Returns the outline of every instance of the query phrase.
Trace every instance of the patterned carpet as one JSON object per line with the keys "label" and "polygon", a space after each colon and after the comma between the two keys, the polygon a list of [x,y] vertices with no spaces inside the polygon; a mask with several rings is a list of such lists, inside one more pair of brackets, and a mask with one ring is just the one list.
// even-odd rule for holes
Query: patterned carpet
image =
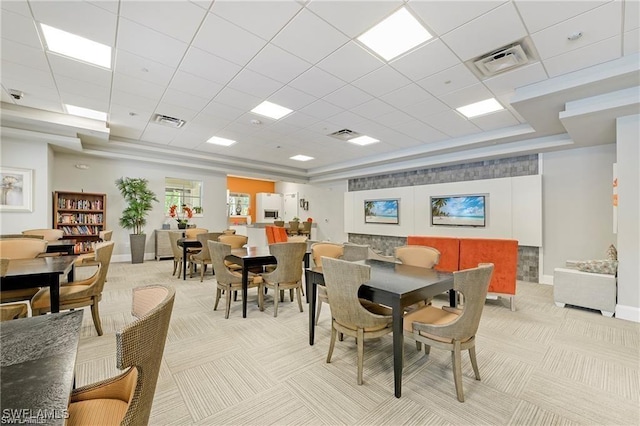
{"label": "patterned carpet", "polygon": [[[599,313],[575,308],[557,308],[552,301],[552,286],[518,282],[517,312],[510,312],[507,300],[487,300],[478,334],[477,355],[482,381],[475,381],[467,354],[463,354],[463,381],[466,403],[456,400],[449,353],[433,348],[429,357],[416,351],[413,341],[406,340],[402,399],[394,398],[391,335],[365,343],[364,385],[356,385],[356,346],[353,339],[337,342],[331,364],[325,364],[330,334],[328,308],[324,307],[316,333],[316,345],[308,346],[308,316],[286,298],[274,319],[272,297],[267,294],[265,313],[258,310],[255,290],[249,292],[248,318],[242,319],[240,300],[233,302],[229,319],[225,320],[223,304],[214,312],[215,279],[208,272],[202,284],[197,277],[183,281],[171,276],[172,261],[147,261],[143,264],[112,263],[100,306],[104,335],[98,338],[88,310],[85,314],[77,362],[76,385],[90,383],[116,374],[114,332],[130,321],[131,288],[149,284],[168,284],[175,287],[177,295],[150,421],[151,425],[403,425],[445,424],[536,425],[640,425],[640,324],[603,317]],[[445,304],[445,298],[435,300],[435,304]]]}

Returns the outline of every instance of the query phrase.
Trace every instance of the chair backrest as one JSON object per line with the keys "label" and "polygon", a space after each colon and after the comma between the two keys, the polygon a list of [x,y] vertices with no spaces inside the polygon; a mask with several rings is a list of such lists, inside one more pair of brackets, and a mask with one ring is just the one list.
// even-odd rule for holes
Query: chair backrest
{"label": "chair backrest", "polygon": [[111,241],[113,232],[112,230],[105,230],[103,231],[99,231],[99,238],[103,241]]}
{"label": "chair backrest", "polygon": [[177,243],[179,239],[184,238],[182,231],[169,231],[169,237],[170,243],[174,259],[181,259],[183,255],[183,251],[181,247]]}
{"label": "chair backrest", "polygon": [[298,221],[289,221],[289,232],[292,233],[296,233],[299,231],[300,227],[300,222]]}
{"label": "chair backrest", "polygon": [[431,247],[416,245],[406,245],[395,248],[395,259],[398,260],[404,264],[412,266],[415,266],[432,269],[439,261],[440,253],[437,249]]}
{"label": "chair backrest", "polygon": [[236,234],[236,230],[234,229],[227,229],[223,231],[222,234],[227,235],[232,235]]}
{"label": "chair backrest", "polygon": [[59,229],[32,229],[28,230],[22,231],[23,234],[28,235],[42,235],[45,240],[50,241],[54,241],[58,240],[62,238],[64,234],[63,230]]}
{"label": "chair backrest", "polygon": [[359,301],[358,292],[359,287],[370,280],[370,266],[332,258],[325,257],[322,259],[324,280],[332,316],[336,321],[342,325],[361,328],[378,327],[386,325],[388,321],[388,317],[375,314],[364,308]]}
{"label": "chair backrest", "polygon": [[185,235],[187,239],[192,239],[196,238],[198,234],[207,233],[209,229],[201,228],[187,228],[185,231]]}
{"label": "chair backrest", "polygon": [[242,248],[248,241],[248,237],[243,235],[222,235],[218,237],[218,241],[225,244],[229,245],[233,249]]}
{"label": "chair backrest", "polygon": [[321,258],[324,257],[336,258],[337,259],[342,258],[344,251],[344,246],[340,244],[328,242],[319,242],[311,245],[311,252],[312,256],[315,266],[322,267],[322,262]]}
{"label": "chair backrest", "polygon": [[369,259],[374,259],[382,261],[391,262],[396,262],[393,256],[385,256],[380,254],[376,252],[368,245],[362,245],[346,242],[344,245],[344,252],[343,259],[349,261],[357,261]]}
{"label": "chair backrest", "polygon": [[224,261],[226,256],[231,255],[231,248],[229,245],[216,241],[211,240],[207,241],[212,266],[218,283],[226,285],[234,283],[239,283],[242,281],[242,277],[231,272]]}
{"label": "chair backrest", "polygon": [[213,241],[217,241],[223,234],[219,232],[210,232],[212,233],[206,232],[208,233],[202,233],[197,235],[196,237],[201,244],[202,248],[201,251],[193,256],[199,260],[210,260],[210,255],[207,243],[209,240]]}
{"label": "chair backrest", "polygon": [[274,225],[278,227],[284,227],[285,223],[284,221],[280,220],[276,220],[275,222],[274,220]]}
{"label": "chair backrest", "polygon": [[285,228],[274,226],[266,226],[265,229],[268,245],[281,242],[288,242],[288,236]]}
{"label": "chair backrest", "polygon": [[95,260],[100,263],[99,274],[98,279],[95,284],[93,294],[97,295],[98,294],[102,293],[106,279],[109,268],[114,246],[115,242],[111,241],[96,243],[95,248]]}
{"label": "chair backrest", "polygon": [[287,283],[294,283],[302,280],[302,263],[306,250],[306,242],[287,242],[285,243],[276,243],[269,245],[270,253],[275,257],[277,262],[276,269],[271,272],[261,274],[266,281],[272,282]]}
{"label": "chair backrest", "polygon": [[44,239],[44,235],[37,235],[17,234],[2,234],[1,236],[0,234],[0,239],[19,238],[29,238]]}
{"label": "chair backrest", "polygon": [[14,239],[8,239],[0,240],[0,255],[2,258],[15,259],[31,259],[36,257],[37,255],[46,251],[47,241],[43,239],[27,238],[16,238]]}
{"label": "chair backrest", "polygon": [[5,277],[8,270],[8,268],[10,260],[9,258],[3,258],[5,257],[1,258],[0,259],[0,277]]}
{"label": "chair backrest", "polygon": [[123,369],[131,367],[137,369],[136,382],[136,388],[121,424],[134,425],[141,425],[148,424],[167,335],[175,297],[175,290],[170,287],[153,285],[133,289],[132,314],[138,319],[116,333],[117,367]]}
{"label": "chair backrest", "polygon": [[312,222],[310,221],[304,221],[306,222],[302,222],[302,227],[300,228],[300,232],[306,233],[310,233],[312,225]]}

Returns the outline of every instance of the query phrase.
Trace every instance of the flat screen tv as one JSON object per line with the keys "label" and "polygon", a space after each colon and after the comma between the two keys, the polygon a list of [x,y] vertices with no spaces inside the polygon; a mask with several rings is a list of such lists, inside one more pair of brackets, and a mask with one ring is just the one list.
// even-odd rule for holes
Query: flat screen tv
{"label": "flat screen tv", "polygon": [[467,195],[463,196],[431,196],[431,224],[435,226],[455,226],[486,227],[486,207],[484,195]]}
{"label": "flat screen tv", "polygon": [[399,199],[379,199],[377,200],[364,200],[364,209],[365,223],[392,224],[399,224]]}

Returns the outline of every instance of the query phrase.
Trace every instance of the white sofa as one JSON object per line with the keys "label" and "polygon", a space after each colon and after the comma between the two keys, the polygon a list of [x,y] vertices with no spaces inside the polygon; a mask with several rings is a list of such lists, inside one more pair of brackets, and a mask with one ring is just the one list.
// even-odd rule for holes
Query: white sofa
{"label": "white sofa", "polygon": [[615,312],[617,292],[617,283],[615,275],[585,272],[576,269],[566,268],[556,268],[554,271],[554,301],[557,306],[562,307],[566,304],[598,310],[604,315],[611,318]]}

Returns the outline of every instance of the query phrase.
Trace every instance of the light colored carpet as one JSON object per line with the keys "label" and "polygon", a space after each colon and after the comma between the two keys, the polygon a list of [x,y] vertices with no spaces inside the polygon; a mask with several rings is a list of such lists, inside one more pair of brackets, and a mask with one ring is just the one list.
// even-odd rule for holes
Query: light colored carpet
{"label": "light colored carpet", "polygon": [[[273,299],[268,294],[265,312],[258,311],[256,290],[249,292],[248,318],[242,319],[240,300],[233,302],[229,319],[224,320],[224,305],[213,311],[215,282],[209,271],[202,284],[197,277],[184,281],[171,276],[171,260],[138,264],[112,263],[100,307],[104,335],[98,338],[88,310],[85,314],[77,362],[76,382],[81,386],[116,374],[114,332],[130,321],[131,288],[148,284],[168,284],[176,287],[176,299],[150,421],[151,425],[370,425],[479,424],[502,425],[640,425],[640,324],[603,317],[595,312],[572,308],[557,308],[553,303],[551,286],[518,282],[517,312],[510,312],[507,301],[487,301],[478,334],[477,355],[482,381],[475,381],[467,354],[463,355],[463,380],[466,403],[456,400],[449,353],[433,349],[428,357],[416,351],[413,341],[406,340],[402,399],[393,396],[392,336],[365,343],[364,385],[356,385],[356,347],[353,339],[337,342],[331,365],[325,363],[329,340],[329,309],[323,308],[313,347],[308,344],[308,312],[300,313],[295,302],[281,302],[277,319],[273,317]],[[444,297],[434,303],[446,303]]]}

